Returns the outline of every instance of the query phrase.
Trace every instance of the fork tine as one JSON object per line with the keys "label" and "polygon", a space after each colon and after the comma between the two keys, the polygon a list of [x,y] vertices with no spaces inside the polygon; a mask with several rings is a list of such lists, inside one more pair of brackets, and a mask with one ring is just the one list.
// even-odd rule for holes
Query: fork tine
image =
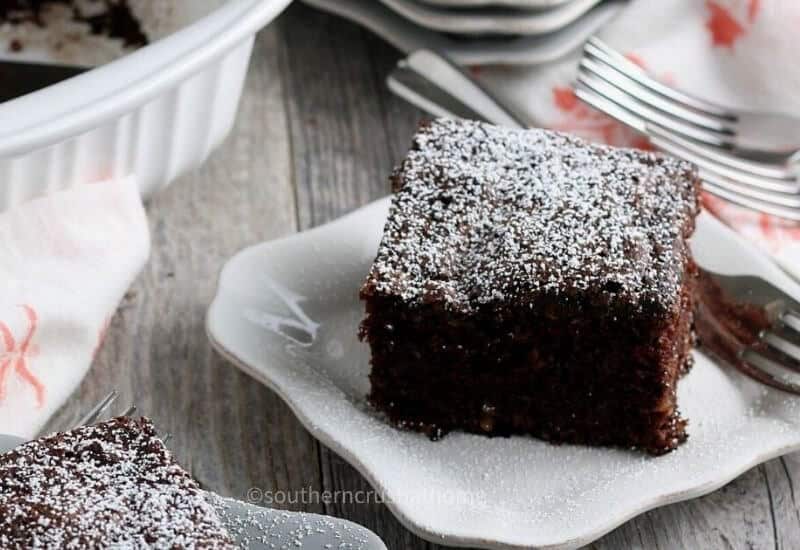
{"label": "fork tine", "polygon": [[800,335],[800,314],[794,311],[790,310],[785,310],[779,318],[783,325],[792,329]]}
{"label": "fork tine", "polygon": [[[724,303],[754,306],[762,312],[753,320],[745,311],[742,316],[726,307],[719,311],[703,299],[697,304],[695,322],[702,346],[700,351],[717,361],[736,368],[744,374],[764,384],[800,396],[800,338],[786,330],[783,318],[788,313],[800,320],[795,310],[800,310],[800,306],[790,294],[761,277],[750,275],[725,275],[702,269],[704,276],[710,276],[727,298]],[[764,328],[763,321],[767,321],[770,327]]]}
{"label": "fork tine", "polygon": [[691,161],[699,167],[739,182],[765,189],[789,193],[800,193],[800,183],[795,176],[786,175],[778,178],[745,172],[718,162],[708,154],[706,149],[700,149],[691,146],[692,142],[671,135],[667,132],[650,126],[648,130],[651,143],[657,147],[676,156]]}
{"label": "fork tine", "polygon": [[669,141],[674,146],[680,146],[681,150],[695,158],[705,159],[709,162],[714,162],[722,169],[730,169],[744,174],[758,176],[786,182],[797,182],[798,176],[788,167],[781,168],[734,157],[719,150],[672,134],[666,130],[646,122],[639,117],[586,87],[579,82],[575,89],[575,93],[581,100],[598,110],[648,136],[652,143],[659,139]]}
{"label": "fork tine", "polygon": [[[761,191],[744,183],[705,170],[701,175],[710,178],[702,182],[704,189],[728,201],[748,209],[763,212],[794,221],[800,221],[800,210],[792,206],[794,197],[783,194],[772,195],[765,191]],[[635,115],[579,83],[575,90],[576,95],[586,103],[643,133],[647,134],[653,128]],[[680,157],[686,158],[683,149],[666,139],[662,138],[656,138],[650,135],[654,145],[660,146],[667,145],[664,149]],[[782,187],[783,183],[779,181],[773,183],[777,187]],[[787,198],[789,204],[784,203]]]}
{"label": "fork tine", "polygon": [[736,121],[736,115],[724,107],[682,92],[663,84],[652,78],[640,67],[595,37],[591,37],[585,46],[584,52],[614,68],[619,72],[655,93],[709,116],[716,117],[730,121]]}
{"label": "fork tine", "polygon": [[784,366],[796,372],[800,372],[800,346],[786,338],[772,331],[765,331],[759,336],[762,343],[763,343],[781,354],[790,360]]}
{"label": "fork tine", "polygon": [[109,394],[82,417],[76,424],[76,426],[82,426],[94,423],[105,410],[118,398],[119,394],[115,389]]}
{"label": "fork tine", "polygon": [[703,189],[727,201],[747,209],[772,215],[792,221],[800,221],[800,210],[793,208],[788,208],[754,199],[743,195],[734,190],[720,187],[709,182],[702,182]]}
{"label": "fork tine", "polygon": [[[791,162],[787,162],[783,154],[771,159],[769,155],[750,156],[733,154],[730,150],[735,147],[735,125],[739,116],[726,108],[684,93],[662,84],[648,76],[647,72],[596,38],[591,38],[584,48],[584,56],[579,65],[581,74],[594,77],[606,85],[615,87],[622,95],[613,96],[613,92],[599,88],[596,80],[594,88],[596,92],[618,102],[627,94],[633,102],[637,102],[642,106],[623,104],[627,108],[634,111],[642,118],[704,143],[686,143],[686,148],[693,148],[695,152],[734,169],[761,176],[792,180],[798,175]],[[720,132],[718,136],[732,135],[724,144],[712,138],[713,132]],[[670,116],[676,117],[676,121],[671,125],[666,124]],[[680,124],[689,125],[681,131]],[[650,115],[643,108],[651,109]],[[652,108],[657,111],[653,117]],[[676,135],[674,139],[682,139]]]}
{"label": "fork tine", "polygon": [[[651,137],[661,136],[678,143],[685,149],[700,157],[704,158],[728,169],[757,176],[793,182],[797,181],[798,175],[790,165],[765,163],[750,159],[738,157],[718,148],[720,145],[699,143],[673,133],[668,130],[648,121],[640,115],[622,106],[606,97],[600,92],[581,82],[581,73],[578,79],[576,94],[589,104],[622,122]],[[581,97],[581,92],[585,95],[590,93],[595,95],[594,104],[587,97]]]}
{"label": "fork tine", "polygon": [[578,83],[627,110],[643,120],[647,124],[652,124],[674,132],[679,135],[721,148],[730,148],[734,145],[729,136],[720,134],[682,123],[641,103],[627,93],[580,69],[577,77]]}
{"label": "fork tine", "polygon": [[800,194],[793,192],[774,191],[758,188],[737,180],[720,175],[708,170],[700,169],[699,172],[700,179],[706,184],[711,184],[732,190],[744,196],[765,202],[788,208],[796,209],[800,209]]}
{"label": "fork tine", "polygon": [[696,126],[709,131],[729,136],[735,135],[735,130],[728,121],[724,122],[687,108],[671,99],[666,99],[618,72],[615,67],[600,63],[589,57],[584,57],[579,64],[579,68],[628,94],[639,102],[673,117],[687,124]]}
{"label": "fork tine", "polygon": [[121,416],[125,417],[130,416],[136,412],[137,408],[135,404],[131,404],[122,414]]}
{"label": "fork tine", "polygon": [[589,105],[600,111],[605,113],[610,116],[641,133],[647,135],[649,127],[642,119],[585,86],[581,82],[577,82],[574,90],[577,97]]}
{"label": "fork tine", "polygon": [[800,395],[800,384],[787,379],[783,374],[785,369],[783,365],[750,348],[746,348],[740,355],[740,360],[736,366],[746,374],[763,383],[770,386],[793,394]]}

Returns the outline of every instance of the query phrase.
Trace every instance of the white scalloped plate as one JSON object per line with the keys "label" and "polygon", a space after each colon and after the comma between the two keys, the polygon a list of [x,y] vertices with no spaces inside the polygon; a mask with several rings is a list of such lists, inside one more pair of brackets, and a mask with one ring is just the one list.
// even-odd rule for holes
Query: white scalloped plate
{"label": "white scalloped plate", "polygon": [[[207,329],[214,346],[240,368],[279,393],[311,433],[358,469],[387,501],[388,506],[405,526],[424,538],[443,544],[488,548],[574,548],[588,543],[638,514],[655,507],[709,493],[762,461],[800,448],[800,399],[760,386],[729,369],[719,368],[698,353],[695,367],[679,385],[679,404],[689,423],[690,440],[673,453],[655,458],[624,450],[548,444],[530,437],[492,438],[453,432],[437,443],[419,434],[395,430],[369,409],[364,397],[368,390],[368,348],[357,340],[356,331],[364,310],[356,295],[377,249],[389,202],[386,198],[331,223],[297,235],[248,248],[231,259],[222,271],[217,295],[208,313]],[[710,215],[701,214],[692,246],[701,265],[727,274],[745,271],[763,276],[800,298],[800,288],[765,258]]]}

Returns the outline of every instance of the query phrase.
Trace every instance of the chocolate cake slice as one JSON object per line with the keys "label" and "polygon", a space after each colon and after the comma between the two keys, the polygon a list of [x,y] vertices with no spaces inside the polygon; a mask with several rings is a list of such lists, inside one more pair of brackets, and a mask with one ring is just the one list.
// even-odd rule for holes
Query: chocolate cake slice
{"label": "chocolate cake slice", "polygon": [[691,362],[693,294],[696,271],[687,243],[698,211],[697,176],[691,164],[652,153],[590,144],[578,138],[548,131],[507,129],[470,121],[438,120],[420,128],[409,153],[391,177],[395,193],[377,256],[361,291],[367,314],[360,331],[371,347],[370,401],[399,426],[426,432],[434,439],[454,429],[493,435],[530,434],[549,441],[636,447],[658,454],[673,449],[687,437],[676,403],[676,384]]}
{"label": "chocolate cake slice", "polygon": [[0,548],[235,548],[232,541],[213,508],[195,482],[172,458],[147,419],[118,418],[92,427],[83,427],[30,442],[0,456]]}

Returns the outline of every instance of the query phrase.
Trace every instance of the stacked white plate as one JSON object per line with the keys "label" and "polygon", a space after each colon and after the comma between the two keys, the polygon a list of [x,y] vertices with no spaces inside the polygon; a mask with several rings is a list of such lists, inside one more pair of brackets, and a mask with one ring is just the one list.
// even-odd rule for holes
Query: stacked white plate
{"label": "stacked white plate", "polygon": [[423,48],[433,48],[443,52],[462,64],[534,64],[552,61],[574,49],[614,15],[623,4],[623,0],[305,0],[306,3],[353,20],[367,27],[405,51]]}

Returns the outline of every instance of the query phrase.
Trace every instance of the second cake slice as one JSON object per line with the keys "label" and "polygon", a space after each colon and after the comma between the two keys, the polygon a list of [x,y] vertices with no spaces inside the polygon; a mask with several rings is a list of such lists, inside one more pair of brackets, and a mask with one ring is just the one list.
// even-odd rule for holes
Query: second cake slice
{"label": "second cake slice", "polygon": [[216,511],[191,476],[178,465],[157,435],[150,420],[121,417],[93,426],[81,427],[26,443],[0,456],[0,548],[45,548],[182,549],[186,548],[231,549],[236,547]]}

